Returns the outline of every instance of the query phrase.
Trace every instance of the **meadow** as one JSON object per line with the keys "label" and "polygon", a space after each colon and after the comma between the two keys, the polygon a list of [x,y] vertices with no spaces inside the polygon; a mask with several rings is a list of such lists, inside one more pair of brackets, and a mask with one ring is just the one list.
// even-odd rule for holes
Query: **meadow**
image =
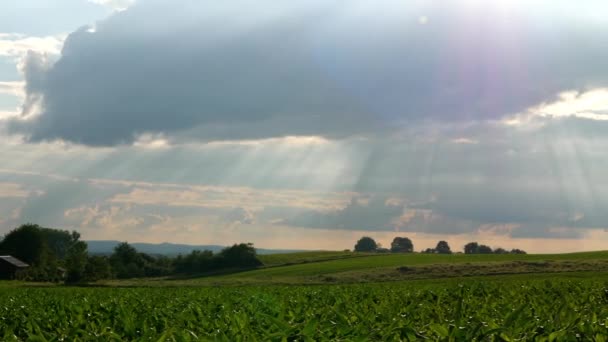
{"label": "meadow", "polygon": [[527,255],[503,254],[472,255],[464,254],[441,255],[437,254],[422,254],[416,253],[400,254],[355,253],[349,252],[303,252],[295,253],[258,256],[265,266],[254,270],[232,271],[225,274],[201,275],[182,277],[168,277],[103,281],[98,284],[113,286],[216,286],[249,285],[280,285],[368,283],[425,279],[459,278],[463,277],[529,274],[560,274],[574,272],[608,272],[608,252],[591,252],[560,254],[531,254]]}
{"label": "meadow", "polygon": [[[572,341],[587,340],[604,341],[608,333],[608,273],[586,267],[603,267],[608,255],[604,252],[549,255],[370,255],[341,252],[314,252],[261,257],[267,267],[252,271],[185,279],[130,280],[99,283],[91,287],[44,286],[13,282],[0,282],[0,341],[71,341],[75,340],[154,341],[406,341],[420,340],[443,341]],[[365,277],[391,271],[403,275],[419,271],[421,276],[413,279]],[[433,271],[446,272],[451,268],[464,270],[460,273],[432,275]],[[502,267],[505,272],[490,273]]]}

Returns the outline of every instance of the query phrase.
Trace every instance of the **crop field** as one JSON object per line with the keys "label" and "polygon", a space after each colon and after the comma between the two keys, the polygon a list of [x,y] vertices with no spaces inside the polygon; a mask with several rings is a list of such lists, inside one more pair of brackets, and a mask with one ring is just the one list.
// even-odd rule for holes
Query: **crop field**
{"label": "crop field", "polygon": [[368,254],[341,252],[308,252],[263,257],[264,267],[257,270],[186,278],[152,278],[100,282],[91,287],[70,287],[39,283],[0,281],[0,341],[71,341],[75,340],[154,341],[409,341],[415,340],[446,341],[567,341],[586,340],[605,341],[608,334],[608,254],[603,252],[545,255],[478,255]]}
{"label": "crop field", "polygon": [[347,285],[171,288],[69,288],[57,287],[41,288],[3,287],[0,293],[0,341],[140,340],[151,341],[301,341],[324,340],[346,341],[477,340],[529,340],[544,341],[567,340],[589,340],[604,341],[608,333],[608,276],[603,274],[596,277],[559,277],[524,280],[519,277],[504,277],[499,281],[484,281],[480,279]]}

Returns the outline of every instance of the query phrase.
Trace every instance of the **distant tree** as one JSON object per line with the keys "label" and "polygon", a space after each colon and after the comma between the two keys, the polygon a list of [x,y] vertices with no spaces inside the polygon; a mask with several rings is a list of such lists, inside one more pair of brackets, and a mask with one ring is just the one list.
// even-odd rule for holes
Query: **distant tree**
{"label": "distant tree", "polygon": [[513,249],[509,252],[512,254],[528,254],[524,251],[519,249]]}
{"label": "distant tree", "polygon": [[477,249],[477,253],[482,254],[492,254],[493,252],[492,248],[486,245],[479,245]]}
{"label": "distant tree", "polygon": [[395,237],[392,242],[390,251],[396,253],[412,253],[414,249],[413,243],[412,242],[409,238],[405,237]]}
{"label": "distant tree", "polygon": [[222,268],[247,268],[260,266],[262,265],[261,261],[257,257],[257,253],[252,243],[240,243],[223,249],[215,258],[218,266]]}
{"label": "distant tree", "polygon": [[84,274],[84,279],[87,281],[95,281],[104,279],[108,279],[112,278],[112,270],[108,258],[104,256],[89,256],[87,262]]}
{"label": "distant tree", "polygon": [[117,278],[122,278],[141,277],[145,275],[144,270],[144,261],[140,254],[137,250],[126,242],[124,242],[117,245],[114,249],[113,253],[110,257],[110,263],[113,271]]}
{"label": "distant tree", "polygon": [[452,254],[452,252],[450,248],[448,243],[445,241],[439,241],[437,244],[435,249],[437,253],[442,254]]}
{"label": "distant tree", "polygon": [[494,254],[508,254],[509,252],[504,249],[499,247],[494,250]]}
{"label": "distant tree", "polygon": [[62,260],[66,258],[68,251],[80,238],[80,234],[75,231],[70,232],[66,230],[53,229],[49,228],[39,228],[42,234],[49,250],[57,259]]}
{"label": "distant tree", "polygon": [[212,252],[208,250],[201,251],[199,250],[193,250],[191,253],[184,256],[180,255],[173,261],[174,265],[174,268],[177,273],[201,273],[210,271],[214,266],[214,256]]}
{"label": "distant tree", "polygon": [[435,249],[431,248],[428,248],[422,251],[421,252],[421,253],[428,254],[435,254],[437,251]]}
{"label": "distant tree", "polygon": [[76,241],[68,248],[65,260],[65,264],[67,273],[66,280],[67,283],[74,283],[83,281],[85,277],[85,271],[87,263],[88,256],[87,245],[84,241]]}
{"label": "distant tree", "polygon": [[375,251],[377,247],[377,242],[376,244],[375,240],[370,237],[365,236],[358,240],[354,248],[355,252],[370,252]]}
{"label": "distant tree", "polygon": [[464,247],[464,253],[467,254],[474,254],[478,253],[478,250],[479,246],[477,242],[469,242],[471,243],[467,243]]}
{"label": "distant tree", "polygon": [[24,224],[6,234],[0,245],[0,253],[11,255],[31,265],[41,265],[46,261],[47,253],[47,247],[40,226],[33,224]]}

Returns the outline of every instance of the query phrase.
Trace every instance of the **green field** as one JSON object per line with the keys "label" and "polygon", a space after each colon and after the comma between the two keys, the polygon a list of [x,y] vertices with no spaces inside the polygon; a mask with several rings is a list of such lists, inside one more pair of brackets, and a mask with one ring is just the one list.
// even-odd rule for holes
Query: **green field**
{"label": "green field", "polygon": [[173,286],[230,285],[309,284],[377,282],[443,278],[450,277],[487,276],[507,274],[540,274],[544,273],[559,274],[566,272],[608,272],[608,251],[564,254],[542,254],[522,255],[506,254],[472,255],[458,254],[448,255],[426,254],[374,254],[343,252],[306,252],[260,256],[266,266],[258,269],[219,275],[171,279],[166,278],[112,281],[105,281],[100,284],[115,286]]}
{"label": "green field", "polygon": [[103,287],[71,287],[0,281],[0,341],[140,340],[151,341],[406,341],[410,340],[477,341],[568,341],[589,340],[604,341],[608,333],[608,252],[544,255],[438,255],[410,254],[404,255],[362,254],[343,252],[312,252],[262,256],[265,268],[229,274],[179,279],[143,279],[100,283]]}
{"label": "green field", "polygon": [[165,288],[5,288],[0,293],[0,339],[7,341],[116,340],[191,341],[295,341],[334,340],[339,341],[472,340],[532,340],[543,341],[566,340],[602,340],[608,334],[608,278],[605,274],[595,279],[581,275],[568,278],[545,278],[525,281],[518,277],[503,277],[500,282],[475,279],[426,282],[307,286]]}

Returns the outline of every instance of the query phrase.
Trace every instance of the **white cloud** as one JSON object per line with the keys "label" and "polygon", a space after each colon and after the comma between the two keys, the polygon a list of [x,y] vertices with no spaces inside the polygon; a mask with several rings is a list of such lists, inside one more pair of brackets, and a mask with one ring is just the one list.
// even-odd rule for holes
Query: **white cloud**
{"label": "white cloud", "polygon": [[477,140],[464,137],[459,137],[461,138],[456,138],[451,140],[452,143],[457,144],[477,144],[480,142]]}
{"label": "white cloud", "polygon": [[573,91],[567,91],[559,94],[558,100],[548,103],[544,103],[529,110],[531,114],[543,117],[564,117],[571,116],[595,120],[608,120],[608,88],[597,88],[585,92]]}
{"label": "white cloud", "polygon": [[135,0],[88,0],[89,2],[101,5],[106,6],[115,10],[120,11],[127,9],[130,6],[135,3]]}
{"label": "white cloud", "polygon": [[28,51],[35,51],[41,53],[46,53],[54,55],[58,55],[61,51],[65,35],[49,36],[42,37],[30,36],[14,33],[0,33],[0,56],[20,58],[26,55]]}
{"label": "white cloud", "polygon": [[608,121],[608,88],[600,88],[602,87],[581,91],[572,90],[562,92],[558,94],[555,100],[544,102],[529,108],[526,111],[506,117],[498,121],[503,125],[515,127],[519,129],[531,131],[537,130],[554,122],[561,120],[570,118],[575,119],[583,119],[593,121]]}
{"label": "white cloud", "polygon": [[25,82],[21,81],[0,81],[0,94],[4,94],[11,95],[21,98],[25,98],[25,89],[24,91]]}

